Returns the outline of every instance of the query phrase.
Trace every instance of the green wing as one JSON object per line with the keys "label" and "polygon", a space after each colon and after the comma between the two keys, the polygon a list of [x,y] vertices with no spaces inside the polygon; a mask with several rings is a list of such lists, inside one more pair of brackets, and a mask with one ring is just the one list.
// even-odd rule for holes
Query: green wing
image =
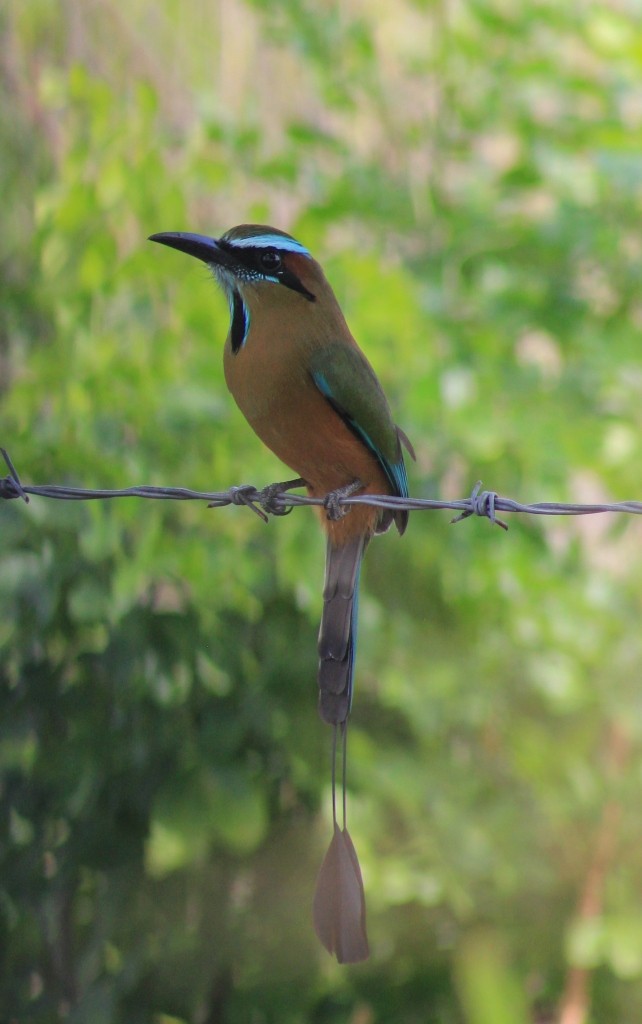
{"label": "green wing", "polygon": [[315,384],[319,390],[358,438],[378,459],[395,494],[404,497],[408,495],[408,484],[398,430],[393,421],[385,395],[374,372],[366,359],[358,349],[346,344],[336,343],[315,351],[311,357],[310,371]]}

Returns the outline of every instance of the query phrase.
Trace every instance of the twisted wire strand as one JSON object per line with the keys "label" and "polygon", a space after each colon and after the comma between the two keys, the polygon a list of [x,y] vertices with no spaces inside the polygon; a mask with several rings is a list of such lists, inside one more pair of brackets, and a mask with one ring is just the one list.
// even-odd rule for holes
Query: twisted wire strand
{"label": "twisted wire strand", "polygon": [[[328,507],[328,497],[314,498],[286,490],[278,491],[279,485],[271,485],[262,489],[249,485],[233,486],[223,491],[199,491],[181,487],[164,487],[144,485],[115,489],[91,489],[52,484],[34,485],[22,483],[8,452],[0,447],[0,452],[9,471],[8,475],[0,479],[0,499],[21,499],[28,503],[31,495],[52,499],[77,501],[88,500],[102,500],[128,497],[159,500],[195,500],[207,502],[208,508],[218,508],[230,505],[244,505],[267,522],[269,514],[282,516],[301,506]],[[347,506],[366,504],[384,509],[418,511],[452,510],[459,513],[451,522],[457,522],[472,516],[484,517],[504,529],[508,528],[506,523],[497,517],[497,512],[556,516],[589,515],[608,513],[642,514],[642,502],[633,500],[595,504],[548,502],[523,503],[483,488],[479,480],[468,497],[455,500],[444,500],[386,495],[356,495],[341,497],[332,496],[334,505]]]}

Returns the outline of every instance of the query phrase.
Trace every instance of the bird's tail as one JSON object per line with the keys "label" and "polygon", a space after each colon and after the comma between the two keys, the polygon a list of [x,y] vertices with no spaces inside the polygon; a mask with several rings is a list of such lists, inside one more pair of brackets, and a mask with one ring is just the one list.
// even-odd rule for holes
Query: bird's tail
{"label": "bird's tail", "polygon": [[320,716],[329,724],[337,725],[346,721],[349,714],[352,700],[354,659],[356,644],[358,595],[360,564],[368,539],[362,535],[351,539],[341,546],[336,546],[329,538],[327,544],[324,604],[318,640],[319,664],[318,680],[320,692],[319,699]]}

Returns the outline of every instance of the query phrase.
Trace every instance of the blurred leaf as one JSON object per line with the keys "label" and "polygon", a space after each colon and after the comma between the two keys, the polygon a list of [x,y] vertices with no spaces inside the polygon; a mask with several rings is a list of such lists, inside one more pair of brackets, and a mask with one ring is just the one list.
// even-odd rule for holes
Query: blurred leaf
{"label": "blurred leaf", "polygon": [[468,1024],[525,1024],[529,1019],[525,995],[510,970],[505,949],[499,936],[495,932],[487,931],[469,934],[464,938],[458,951],[456,965],[459,992]]}

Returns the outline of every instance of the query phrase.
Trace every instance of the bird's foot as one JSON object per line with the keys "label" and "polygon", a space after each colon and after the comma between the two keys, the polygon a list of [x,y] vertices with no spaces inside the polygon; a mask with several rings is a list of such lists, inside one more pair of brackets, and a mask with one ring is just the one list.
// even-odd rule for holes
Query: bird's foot
{"label": "bird's foot", "polygon": [[348,484],[328,493],[324,498],[324,506],[326,510],[328,520],[333,521],[337,521],[343,518],[350,510],[349,506],[343,506],[341,503],[342,499],[350,497],[363,488],[364,484],[357,479]]}
{"label": "bird's foot", "polygon": [[292,506],[284,505],[277,500],[290,489],[305,486],[305,481],[301,478],[297,478],[292,480],[272,483],[263,488],[258,495],[258,501],[264,512],[277,516],[283,516],[289,514],[292,510]]}

